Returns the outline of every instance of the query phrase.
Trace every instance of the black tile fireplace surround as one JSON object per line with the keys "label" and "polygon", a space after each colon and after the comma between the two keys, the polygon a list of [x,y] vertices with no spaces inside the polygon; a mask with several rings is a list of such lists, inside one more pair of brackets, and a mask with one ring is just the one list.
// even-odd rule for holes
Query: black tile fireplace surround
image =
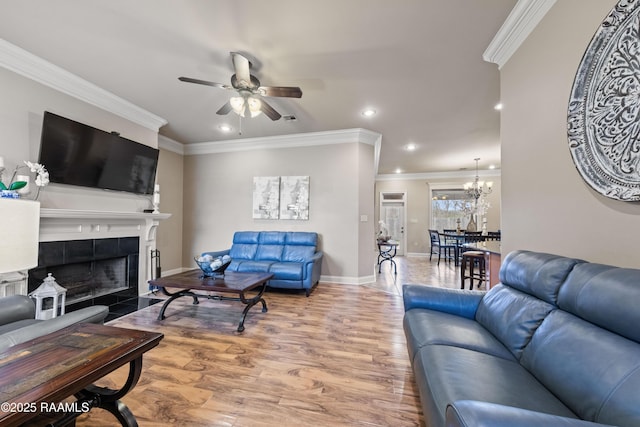
{"label": "black tile fireplace surround", "polygon": [[110,317],[114,318],[124,305],[138,302],[138,281],[139,237],[125,237],[123,238],[112,238],[45,242],[41,242],[39,246],[38,266],[29,271],[28,291],[32,292],[40,285],[48,273],[52,273],[59,285],[67,289],[65,310],[68,312],[92,305],[106,305],[110,307]]}

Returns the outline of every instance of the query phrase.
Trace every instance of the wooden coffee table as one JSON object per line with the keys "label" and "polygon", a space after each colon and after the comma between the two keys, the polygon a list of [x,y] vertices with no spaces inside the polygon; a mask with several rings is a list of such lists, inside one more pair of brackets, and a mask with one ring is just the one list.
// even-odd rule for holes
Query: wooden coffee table
{"label": "wooden coffee table", "polygon": [[[20,425],[35,418],[40,421],[46,419],[46,424],[56,426],[75,425],[75,418],[95,407],[103,408],[112,413],[123,426],[138,426],[132,412],[119,400],[136,385],[141,373],[143,354],[157,345],[164,336],[159,333],[119,328],[86,323],[73,325],[58,331],[12,347],[0,354],[0,426]],[[129,362],[129,374],[126,382],[120,390],[94,386],[92,383]],[[76,401],[64,400],[75,395]]]}
{"label": "wooden coffee table", "polygon": [[[226,272],[223,277],[214,278],[204,277],[201,270],[193,270],[186,272],[149,281],[150,285],[159,287],[164,294],[170,297],[164,303],[158,316],[158,320],[165,320],[165,311],[168,305],[176,299],[185,296],[193,297],[193,304],[199,304],[199,297],[217,300],[225,300],[240,301],[246,305],[243,312],[237,329],[238,333],[244,331],[244,322],[249,309],[258,303],[262,302],[262,312],[267,312],[267,305],[263,297],[266,287],[267,281],[273,277],[273,273],[256,273]],[[244,294],[249,291],[257,291],[256,295],[249,298]],[[215,292],[215,294],[207,294],[191,292],[197,290]],[[170,292],[165,288],[179,288],[178,292]],[[223,294],[238,295],[230,297]]]}

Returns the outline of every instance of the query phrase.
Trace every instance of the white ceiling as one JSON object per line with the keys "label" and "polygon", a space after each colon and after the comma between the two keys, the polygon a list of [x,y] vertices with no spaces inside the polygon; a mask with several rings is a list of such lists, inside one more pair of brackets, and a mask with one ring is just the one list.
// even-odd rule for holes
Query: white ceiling
{"label": "white ceiling", "polygon": [[[499,102],[499,73],[496,65],[482,61],[482,55],[517,0],[326,0],[320,1],[278,0],[3,0],[0,18],[0,37],[109,91],[169,121],[159,132],[183,144],[264,136],[355,128],[365,128],[383,134],[378,174],[391,174],[399,168],[405,173],[443,172],[475,167],[474,158],[481,157],[480,170],[493,164],[500,168],[499,113],[492,108]],[[295,115],[296,121],[272,121],[263,115],[242,121],[242,135],[238,136],[239,118],[233,113],[223,117],[215,114],[233,92],[181,82],[176,78],[184,76],[228,84],[233,70],[229,51],[240,51],[253,60],[253,72],[264,86],[301,86],[302,99],[268,98],[268,102],[283,115]],[[376,116],[366,119],[360,112],[368,106],[378,111]],[[225,135],[218,127],[224,123],[233,126],[233,132]],[[418,149],[410,153],[403,148],[412,142]]]}

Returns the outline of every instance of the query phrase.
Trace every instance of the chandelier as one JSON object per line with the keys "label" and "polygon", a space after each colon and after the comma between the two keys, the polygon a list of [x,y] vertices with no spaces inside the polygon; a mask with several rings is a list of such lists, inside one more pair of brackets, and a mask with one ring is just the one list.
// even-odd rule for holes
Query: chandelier
{"label": "chandelier", "polygon": [[488,182],[480,181],[478,173],[478,163],[481,158],[475,158],[476,166],[476,174],[474,182],[468,182],[464,184],[464,190],[474,201],[475,206],[477,206],[479,198],[484,195],[490,194],[492,191],[493,182]]}

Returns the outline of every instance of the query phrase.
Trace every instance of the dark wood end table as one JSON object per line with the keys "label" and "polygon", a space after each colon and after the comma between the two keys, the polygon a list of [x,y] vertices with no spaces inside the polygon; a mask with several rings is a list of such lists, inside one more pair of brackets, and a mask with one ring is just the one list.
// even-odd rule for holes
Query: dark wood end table
{"label": "dark wood end table", "polygon": [[[226,272],[223,277],[203,277],[202,271],[198,269],[149,281],[150,285],[159,287],[163,293],[169,297],[164,303],[158,316],[158,320],[165,320],[165,311],[169,304],[176,299],[185,296],[193,297],[193,304],[199,304],[198,298],[205,298],[217,300],[225,300],[240,301],[246,305],[243,311],[237,330],[239,332],[245,331],[244,322],[249,309],[259,302],[262,304],[262,312],[268,312],[266,302],[263,297],[266,287],[267,281],[273,277],[273,273],[260,273]],[[249,291],[258,291],[255,296],[248,298],[245,293]],[[191,292],[197,290],[215,292],[215,294],[207,294]],[[175,292],[170,292],[165,288],[176,288],[181,290]],[[229,297],[224,294],[238,295]]]}
{"label": "dark wood end table", "polygon": [[[143,354],[158,345],[164,334],[159,333],[112,327],[87,323],[73,325],[58,331],[12,347],[0,354],[0,426],[20,425],[37,417],[53,418],[47,425],[56,426],[74,425],[77,417],[95,407],[100,407],[112,413],[123,426],[138,426],[132,412],[119,400],[136,385],[141,373]],[[119,391],[93,385],[98,380],[129,362],[129,373],[126,383]],[[70,403],[62,402],[70,396],[75,396],[77,400]]]}

